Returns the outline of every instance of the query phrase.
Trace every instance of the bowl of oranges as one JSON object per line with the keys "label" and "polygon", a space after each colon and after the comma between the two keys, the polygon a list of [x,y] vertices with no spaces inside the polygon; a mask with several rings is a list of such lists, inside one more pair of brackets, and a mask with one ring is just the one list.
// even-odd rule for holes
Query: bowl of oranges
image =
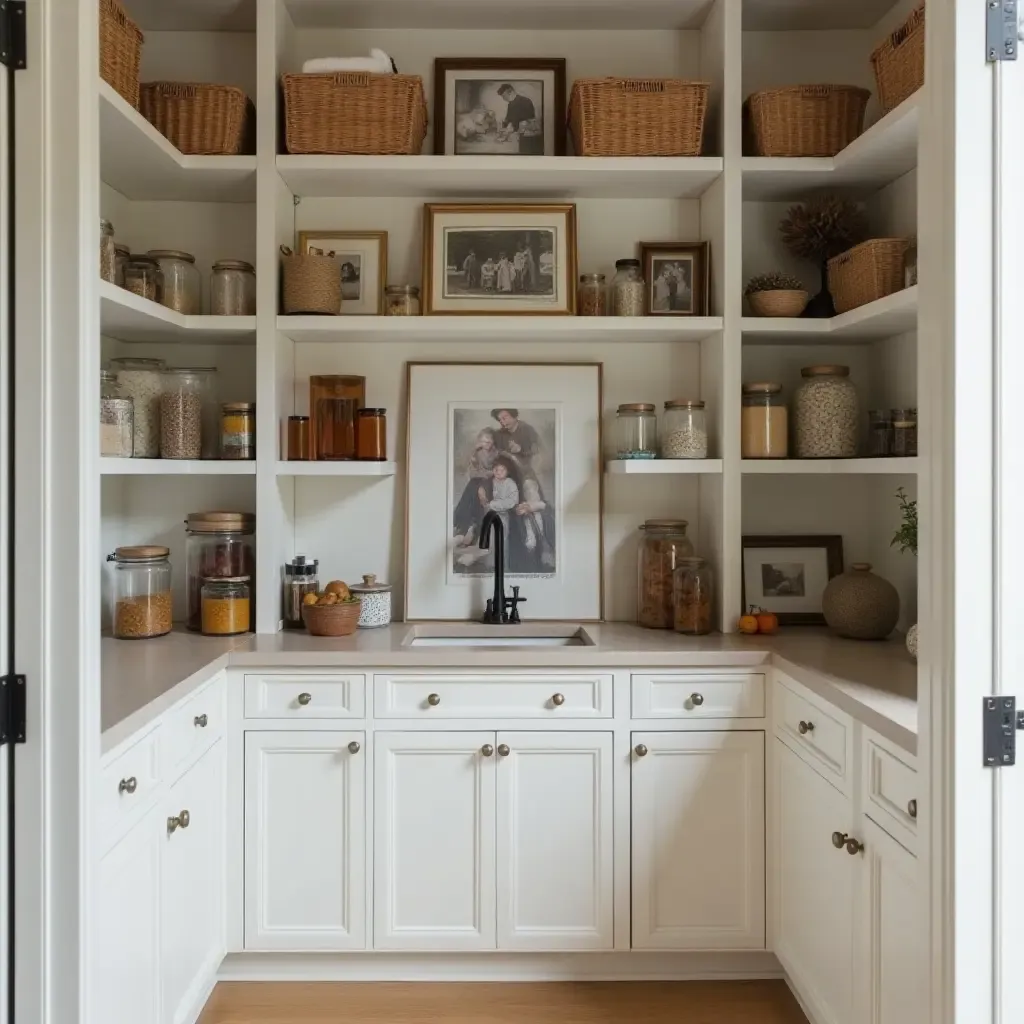
{"label": "bowl of oranges", "polygon": [[316,594],[310,593],[304,598],[302,612],[303,621],[309,633],[314,636],[335,637],[351,635],[356,632],[361,608],[361,599],[352,595],[347,585],[341,581],[330,581],[322,591]]}

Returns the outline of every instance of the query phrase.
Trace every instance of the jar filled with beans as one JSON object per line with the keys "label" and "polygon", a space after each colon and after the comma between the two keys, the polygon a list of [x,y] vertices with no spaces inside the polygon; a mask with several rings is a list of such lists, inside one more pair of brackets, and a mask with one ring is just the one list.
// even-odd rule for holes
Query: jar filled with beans
{"label": "jar filled with beans", "polygon": [[193,315],[200,313],[200,276],[195,264],[195,257],[189,253],[177,250],[164,250],[152,249],[146,254],[158,263],[162,277],[162,286],[160,298],[161,304],[183,315]]}
{"label": "jar filled with beans", "polygon": [[708,454],[708,439],[705,412],[705,403],[701,401],[680,399],[665,402],[661,434],[661,457],[667,459],[706,459]]}
{"label": "jar filled with beans", "polygon": [[607,291],[605,275],[600,273],[581,274],[577,294],[577,315],[584,316],[607,316]]}
{"label": "jar filled with beans", "polygon": [[807,366],[801,370],[803,381],[794,396],[795,446],[797,458],[851,458],[857,456],[859,448],[859,409],[857,389],[849,379],[849,367],[838,365]]}
{"label": "jar filled with beans", "polygon": [[672,519],[649,519],[640,528],[644,534],[639,550],[638,565],[638,624],[649,628],[674,629],[674,574],[682,559],[694,555],[693,545],[686,535],[688,521]]}
{"label": "jar filled with beans", "polygon": [[161,302],[163,280],[159,265],[156,260],[149,256],[132,254],[126,263],[124,272],[125,276],[124,287],[130,292],[148,300],[156,302]]}
{"label": "jar filled with beans", "polygon": [[166,369],[160,404],[160,457],[167,459],[200,459],[202,454],[202,409],[201,386],[199,378],[191,369]]}
{"label": "jar filled with beans", "polygon": [[229,636],[248,632],[250,621],[250,576],[211,578],[204,580],[201,592],[201,633],[210,636]]}
{"label": "jar filled with beans", "polygon": [[638,317],[645,315],[645,286],[641,271],[641,265],[639,259],[621,259],[616,262],[616,271],[611,288],[611,296],[612,314],[616,316]]}
{"label": "jar filled with beans", "polygon": [[113,637],[123,639],[139,639],[160,636],[170,632],[172,624],[171,568],[167,546],[120,546],[106,560],[116,562],[111,591],[111,616]]}
{"label": "jar filled with beans", "polygon": [[116,374],[118,383],[125,395],[133,400],[133,457],[156,458],[160,453],[160,408],[165,362],[159,359],[128,357],[117,357],[110,360],[110,368]]}

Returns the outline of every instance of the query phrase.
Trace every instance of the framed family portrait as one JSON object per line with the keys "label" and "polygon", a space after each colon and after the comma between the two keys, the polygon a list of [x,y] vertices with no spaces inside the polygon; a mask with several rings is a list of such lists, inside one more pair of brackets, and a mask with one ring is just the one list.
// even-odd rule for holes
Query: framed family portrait
{"label": "framed family portrait", "polygon": [[423,230],[424,248],[422,293],[424,314],[473,314],[574,315],[576,296],[575,284],[577,260],[575,204],[426,204]]}
{"label": "framed family portrait", "polygon": [[743,571],[742,603],[744,610],[753,605],[776,614],[781,625],[825,625],[821,600],[825,587],[831,578],[843,572],[843,543],[840,535],[812,535],[808,536],[746,536],[742,537]]}
{"label": "framed family portrait", "polygon": [[647,287],[647,314],[657,316],[707,316],[709,307],[709,243],[640,242],[642,270]]}
{"label": "framed family portrait", "polygon": [[387,231],[311,231],[299,232],[297,251],[305,254],[316,248],[326,254],[333,251],[342,281],[342,315],[384,315],[384,291],[387,279]]}
{"label": "framed family portrait", "polygon": [[496,512],[503,527],[505,586],[519,585],[531,620],[599,620],[603,615],[601,423],[602,366],[598,364],[452,363],[410,363],[407,367],[407,423],[416,425],[407,436],[406,618],[478,620],[493,589],[495,538],[485,550],[479,546],[481,524],[488,511]]}
{"label": "framed family portrait", "polygon": [[434,153],[440,155],[562,156],[566,149],[566,61],[562,58],[436,58],[435,62],[434,107],[435,136]]}

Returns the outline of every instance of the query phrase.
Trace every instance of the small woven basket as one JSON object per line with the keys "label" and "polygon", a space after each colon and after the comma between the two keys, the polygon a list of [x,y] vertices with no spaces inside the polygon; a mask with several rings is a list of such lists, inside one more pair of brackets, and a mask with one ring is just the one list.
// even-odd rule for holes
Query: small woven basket
{"label": "small woven basket", "polygon": [[362,604],[361,599],[332,605],[304,605],[302,609],[302,619],[309,633],[314,636],[334,637],[354,634],[357,628]]}
{"label": "small woven basket", "polygon": [[803,312],[809,300],[808,292],[801,290],[788,290],[778,289],[773,290],[753,292],[748,295],[749,305],[754,316],[763,317],[799,317]]}
{"label": "small woven basket", "polygon": [[148,121],[184,155],[237,155],[244,152],[251,137],[248,130],[252,123],[252,106],[242,89],[217,84],[185,83],[160,81],[144,83],[141,87],[140,111]]}
{"label": "small woven basket", "polygon": [[745,150],[752,155],[773,157],[834,156],[862,133],[866,104],[870,94],[867,90],[852,86],[823,84],[819,85],[801,85],[760,91],[752,94],[744,104]]}
{"label": "small woven basket", "polygon": [[923,86],[925,73],[925,5],[923,4],[910,14],[906,21],[875,49],[871,56],[876,79],[879,102],[883,114],[888,113]]}
{"label": "small woven basket", "polygon": [[297,253],[282,245],[282,308],[285,315],[305,314],[340,315],[342,304],[342,288],[340,268],[333,254],[309,253]]}
{"label": "small woven basket", "polygon": [[903,289],[904,285],[904,265],[908,241],[901,238],[870,239],[829,260],[827,264],[828,284],[837,313],[843,313]]}
{"label": "small woven basket", "polygon": [[419,153],[426,135],[427,111],[422,79],[418,76],[359,73],[282,74],[285,117],[286,148],[290,154],[351,154],[374,155]]}
{"label": "small woven basket", "polygon": [[709,88],[709,83],[674,79],[644,79],[598,78],[575,80],[571,93],[569,114],[570,126],[577,154],[581,156],[699,156],[702,151],[704,126]]}
{"label": "small woven basket", "polygon": [[100,0],[100,29],[99,56],[101,77],[136,110],[139,106],[139,87],[141,50],[144,39],[142,32],[126,13],[117,0]]}

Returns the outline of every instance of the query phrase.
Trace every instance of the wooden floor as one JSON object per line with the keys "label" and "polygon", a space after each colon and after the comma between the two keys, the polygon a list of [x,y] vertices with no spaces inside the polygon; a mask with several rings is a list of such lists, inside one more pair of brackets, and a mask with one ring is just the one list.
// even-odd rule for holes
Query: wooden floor
{"label": "wooden floor", "polygon": [[806,1024],[806,1019],[782,981],[729,982],[517,983],[512,984],[444,983],[287,983],[257,982],[219,983],[198,1024],[371,1024],[573,1024]]}

